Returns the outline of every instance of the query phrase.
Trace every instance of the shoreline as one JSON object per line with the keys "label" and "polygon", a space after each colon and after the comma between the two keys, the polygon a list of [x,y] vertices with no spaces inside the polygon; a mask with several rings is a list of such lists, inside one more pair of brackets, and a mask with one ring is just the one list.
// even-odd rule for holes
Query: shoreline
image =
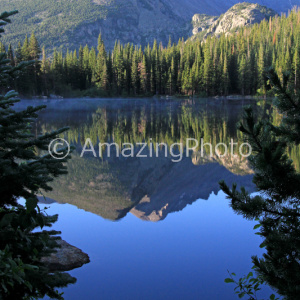
{"label": "shoreline", "polygon": [[80,96],[74,97],[70,96],[66,97],[56,95],[55,97],[41,96],[26,97],[20,96],[20,99],[28,101],[33,100],[37,100],[50,102],[55,101],[60,101],[72,99],[83,99],[87,100],[92,99],[90,100],[103,99],[118,99],[122,100],[129,99],[146,99],[169,100],[176,99],[174,100],[189,99],[187,100],[193,99],[197,100],[198,99],[207,99],[217,101],[215,100],[222,101],[228,101],[251,100],[271,100],[275,97],[265,96],[259,96],[245,95],[247,96],[239,95],[217,96],[210,96],[206,97],[200,96],[194,95],[196,96],[175,95],[171,96],[167,95],[141,96],[130,96],[126,97],[122,96],[110,96],[102,97]]}

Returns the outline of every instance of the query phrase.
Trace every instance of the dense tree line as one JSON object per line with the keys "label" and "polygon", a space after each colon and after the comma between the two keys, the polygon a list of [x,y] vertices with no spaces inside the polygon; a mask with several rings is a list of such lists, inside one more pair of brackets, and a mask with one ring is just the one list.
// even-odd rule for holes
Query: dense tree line
{"label": "dense tree line", "polygon": [[286,71],[291,73],[289,84],[296,89],[300,87],[300,11],[294,10],[287,16],[276,17],[250,27],[241,28],[237,33],[228,35],[224,34],[219,37],[209,37],[205,42],[199,41],[187,41],[179,40],[177,45],[170,43],[165,47],[155,41],[152,47],[148,45],[145,49],[129,44],[123,45],[116,41],[113,51],[107,52],[100,34],[97,49],[86,46],[74,51],[68,51],[64,54],[55,50],[48,58],[44,49],[40,49],[34,33],[13,51],[11,45],[7,49],[1,44],[2,51],[6,50],[8,57],[16,64],[24,60],[36,60],[34,66],[24,73],[12,84],[20,93],[32,95],[66,94],[73,90],[88,91],[86,95],[103,96],[113,96],[120,95],[124,96],[147,95],[172,95],[176,94],[212,96],[217,95],[240,94],[247,95],[264,94],[268,93],[268,82],[264,74],[265,68],[273,66],[281,78]]}

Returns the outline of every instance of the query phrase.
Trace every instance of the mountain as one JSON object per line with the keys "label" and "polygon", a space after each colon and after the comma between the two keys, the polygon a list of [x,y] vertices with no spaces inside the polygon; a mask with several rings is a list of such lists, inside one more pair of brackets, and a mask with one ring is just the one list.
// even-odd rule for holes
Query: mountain
{"label": "mountain", "polygon": [[224,14],[219,17],[202,14],[198,14],[194,15],[192,20],[193,30],[193,35],[192,39],[199,38],[204,38],[210,35],[214,35],[218,36],[223,33],[229,33],[237,30],[238,28],[252,25],[253,24],[262,22],[264,20],[269,20],[270,17],[274,17],[277,13],[273,10],[261,5],[257,4],[248,3],[244,2],[245,3],[239,3],[235,5],[231,8]]}
{"label": "mountain", "polygon": [[[23,40],[26,35],[34,31],[40,43],[48,48],[60,47],[73,49],[78,47],[78,44],[87,44],[96,46],[98,36],[100,31],[108,48],[112,48],[116,39],[123,43],[146,44],[156,39],[166,44],[170,36],[174,42],[183,37],[187,37],[191,31],[191,20],[194,14],[198,13],[210,15],[219,15],[227,11],[230,7],[239,2],[238,0],[130,0],[41,0],[37,1],[31,0],[0,0],[1,11],[17,9],[21,13],[13,18],[13,23],[7,27],[6,35],[4,37],[4,42],[10,42],[14,45]],[[300,5],[300,0],[281,1],[277,0],[257,0],[249,2],[265,5],[279,12],[286,12],[295,5]]]}
{"label": "mountain", "polygon": [[[172,163],[170,158],[161,157],[155,158],[133,158],[123,159],[114,157],[104,161],[95,162],[93,157],[80,158],[78,154],[74,154],[68,165],[69,173],[52,183],[53,192],[46,193],[47,197],[61,203],[68,203],[111,220],[119,220],[123,218],[130,212],[139,218],[143,220],[156,222],[165,219],[168,214],[182,210],[187,206],[200,199],[207,200],[212,193],[217,194],[220,190],[218,182],[224,178],[228,184],[237,183],[239,187],[244,186],[250,191],[254,191],[252,182],[252,172],[248,165],[239,159],[233,163],[222,166],[217,159],[207,157],[201,164],[193,164],[197,162],[186,157],[179,163]],[[242,175],[237,175],[230,171],[238,168]]]}
{"label": "mountain", "polygon": [[192,31],[193,35],[197,35],[200,32],[207,32],[208,29],[211,28],[214,23],[218,20],[218,16],[211,16],[204,14],[195,14],[192,19],[192,23],[193,29]]}

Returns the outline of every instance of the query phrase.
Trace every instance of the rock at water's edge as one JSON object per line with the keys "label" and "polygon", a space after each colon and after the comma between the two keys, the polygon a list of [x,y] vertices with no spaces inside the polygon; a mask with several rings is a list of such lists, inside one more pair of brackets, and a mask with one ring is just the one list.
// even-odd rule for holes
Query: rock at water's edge
{"label": "rock at water's edge", "polygon": [[56,252],[52,253],[50,256],[41,258],[41,262],[45,263],[51,272],[58,271],[69,271],[82,266],[90,262],[89,256],[81,250],[77,248],[62,240],[58,240],[57,243],[62,247],[56,249]]}

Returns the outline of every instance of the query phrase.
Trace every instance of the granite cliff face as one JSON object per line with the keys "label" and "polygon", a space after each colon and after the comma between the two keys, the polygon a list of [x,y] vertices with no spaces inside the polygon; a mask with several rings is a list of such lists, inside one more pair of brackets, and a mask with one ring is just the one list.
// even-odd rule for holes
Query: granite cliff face
{"label": "granite cliff face", "polygon": [[215,22],[218,18],[217,16],[211,16],[204,14],[195,14],[192,19],[192,24],[193,28],[192,32],[194,36],[195,35],[200,32],[204,32],[208,30]]}
{"label": "granite cliff face", "polygon": [[269,20],[270,17],[274,17],[277,13],[275,11],[264,6],[257,4],[241,3],[234,6],[218,19],[212,27],[212,32],[217,35],[224,33],[229,33],[234,30],[241,27],[248,26],[252,24],[259,23],[264,20]]}
{"label": "granite cliff face", "polygon": [[[87,44],[91,46],[96,46],[100,31],[108,48],[112,48],[116,40],[126,43],[140,44],[144,46],[156,39],[166,45],[170,37],[176,43],[180,37],[187,38],[192,35],[192,27],[191,22],[194,14],[203,14],[217,16],[225,12],[240,0],[130,0],[79,0],[75,2],[71,0],[41,0],[37,1],[29,0],[1,0],[1,11],[17,9],[21,12],[13,18],[13,23],[6,28],[6,33],[3,38],[6,43],[11,42],[14,46],[27,35],[34,31],[40,43],[50,49],[56,48],[71,49],[78,48],[79,44]],[[281,1],[277,0],[252,0],[248,2],[261,4],[271,8],[278,12],[286,12],[295,5],[300,5],[300,0]],[[197,25],[199,30],[206,27],[210,21],[206,20],[206,25]],[[218,30],[231,30],[230,26],[222,26]],[[199,18],[197,16],[193,18],[193,23],[197,23]],[[237,25],[242,25],[244,21],[237,21]],[[224,18],[223,23],[228,22]]]}
{"label": "granite cliff face", "polygon": [[219,17],[210,16],[206,15],[194,15],[193,20],[193,35],[192,39],[198,39],[196,38],[205,39],[208,35],[213,35],[218,36],[223,33],[228,34],[237,30],[242,27],[249,26],[253,24],[262,22],[264,20],[269,20],[270,17],[274,17],[277,13],[273,10],[261,5],[257,4],[253,4],[244,2],[235,5],[231,8],[224,14]]}

